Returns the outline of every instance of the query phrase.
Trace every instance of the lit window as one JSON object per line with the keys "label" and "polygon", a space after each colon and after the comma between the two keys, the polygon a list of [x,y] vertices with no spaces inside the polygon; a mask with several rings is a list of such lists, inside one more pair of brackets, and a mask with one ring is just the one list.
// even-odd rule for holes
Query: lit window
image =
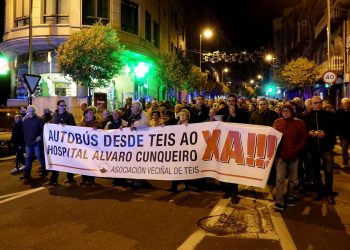
{"label": "lit window", "polygon": [[107,24],[109,21],[109,0],[83,0],[83,25],[92,25],[96,22],[100,20],[103,24]]}
{"label": "lit window", "polygon": [[45,0],[44,5],[44,10],[43,21],[44,23],[53,24],[68,23],[68,0]]}
{"label": "lit window", "polygon": [[29,1],[27,0],[15,0],[15,27],[20,27],[24,26],[29,25]]}
{"label": "lit window", "polygon": [[138,35],[138,5],[129,1],[125,0],[121,0],[121,29],[124,31]]}

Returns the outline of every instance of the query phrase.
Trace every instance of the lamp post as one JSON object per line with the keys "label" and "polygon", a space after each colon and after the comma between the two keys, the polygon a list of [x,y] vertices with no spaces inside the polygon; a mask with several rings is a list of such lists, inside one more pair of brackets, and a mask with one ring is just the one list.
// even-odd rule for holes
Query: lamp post
{"label": "lamp post", "polygon": [[[200,41],[199,48],[199,66],[201,72],[202,67],[201,69],[202,57],[202,32],[200,35],[199,43]],[[213,34],[211,30],[210,29],[206,29],[205,31],[204,29],[203,36],[206,38],[210,38]]]}
{"label": "lamp post", "polygon": [[228,72],[228,68],[223,68],[221,74],[222,72],[221,77],[222,77],[221,82],[224,82],[224,73],[227,72]]}

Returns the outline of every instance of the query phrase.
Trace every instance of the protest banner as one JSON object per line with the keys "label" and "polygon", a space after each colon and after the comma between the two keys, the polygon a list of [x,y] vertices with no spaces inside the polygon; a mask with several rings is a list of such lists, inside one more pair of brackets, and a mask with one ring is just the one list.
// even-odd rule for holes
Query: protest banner
{"label": "protest banner", "polygon": [[281,139],[282,134],[271,127],[246,124],[240,124],[220,122],[208,122],[204,123],[149,128],[132,132],[128,127],[121,130],[97,130],[92,128],[46,124],[44,128],[44,145],[46,166],[48,170],[54,170],[98,177],[164,180],[181,180],[211,177],[224,182],[243,184],[263,188],[266,184],[276,152],[277,147]]}

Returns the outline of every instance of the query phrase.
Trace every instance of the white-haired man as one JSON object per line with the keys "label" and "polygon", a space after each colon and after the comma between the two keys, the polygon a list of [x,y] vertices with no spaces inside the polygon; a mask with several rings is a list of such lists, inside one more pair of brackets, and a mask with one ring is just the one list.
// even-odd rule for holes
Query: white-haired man
{"label": "white-haired man", "polygon": [[350,138],[350,98],[342,98],[341,103],[342,107],[340,108],[336,111],[338,135],[340,139],[340,143],[342,148],[342,155],[343,161],[342,163],[343,167],[349,164],[349,155],[348,150]]}
{"label": "white-haired man", "polygon": [[26,166],[24,169],[24,174],[19,179],[31,179],[31,173],[32,165],[34,154],[40,162],[41,168],[41,176],[47,176],[47,172],[46,170],[43,149],[43,130],[45,122],[41,117],[37,116],[36,111],[36,107],[33,105],[29,105],[27,109],[27,114],[23,120],[23,128],[24,140],[26,145],[25,150],[26,148]]}

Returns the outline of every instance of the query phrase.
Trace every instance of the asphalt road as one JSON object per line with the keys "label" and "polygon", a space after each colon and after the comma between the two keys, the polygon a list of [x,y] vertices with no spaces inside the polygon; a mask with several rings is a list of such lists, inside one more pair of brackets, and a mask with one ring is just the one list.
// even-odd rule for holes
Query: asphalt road
{"label": "asphalt road", "polygon": [[[330,205],[324,200],[318,202],[312,201],[314,194],[310,193],[301,199],[294,208],[289,208],[280,214],[273,211],[272,195],[266,190],[240,186],[240,204],[232,204],[229,199],[222,199],[222,193],[210,180],[207,190],[200,192],[196,190],[174,194],[167,191],[170,186],[170,181],[150,181],[150,187],[134,191],[129,187],[112,187],[111,180],[98,178],[96,186],[83,187],[64,184],[65,175],[61,173],[58,187],[41,187],[48,179],[39,177],[37,172],[38,164],[34,164],[33,173],[35,178],[26,184],[18,179],[19,175],[9,175],[14,163],[11,157],[0,162],[0,249],[207,249],[350,249],[350,168],[336,168],[334,174],[334,190],[340,193],[336,198],[336,205]],[[81,176],[75,177],[79,184]],[[340,161],[340,156],[336,156],[336,161]]]}

